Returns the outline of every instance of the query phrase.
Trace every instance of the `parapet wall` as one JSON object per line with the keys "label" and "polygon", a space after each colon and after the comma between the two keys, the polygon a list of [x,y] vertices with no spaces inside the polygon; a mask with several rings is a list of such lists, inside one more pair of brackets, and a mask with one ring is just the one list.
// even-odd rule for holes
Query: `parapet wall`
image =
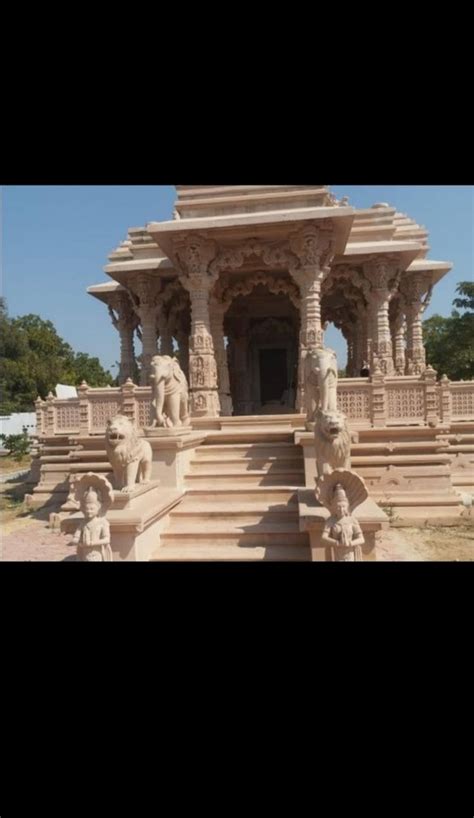
{"label": "parapet wall", "polygon": [[[340,409],[347,417],[352,429],[379,428],[409,425],[420,426],[447,425],[451,423],[474,421],[474,381],[450,382],[446,377],[437,383],[434,371],[428,368],[422,377],[410,376],[386,378],[380,373],[368,378],[339,379],[338,400]],[[79,434],[84,435],[100,435],[104,433],[107,421],[119,412],[131,418],[139,429],[151,425],[151,387],[137,387],[129,380],[121,388],[89,388],[86,384],[78,388],[79,398],[63,400],[49,396],[46,401],[40,399],[36,402],[37,436],[42,436]]]}

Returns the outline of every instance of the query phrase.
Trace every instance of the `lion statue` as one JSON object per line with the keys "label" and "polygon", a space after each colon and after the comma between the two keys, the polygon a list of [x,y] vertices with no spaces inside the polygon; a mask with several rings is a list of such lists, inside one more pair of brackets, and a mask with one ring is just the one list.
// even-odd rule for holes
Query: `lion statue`
{"label": "lion statue", "polygon": [[337,411],[324,411],[320,409],[316,412],[314,433],[317,471],[318,477],[331,473],[334,469],[339,468],[350,470],[351,437],[346,418],[343,414]]}
{"label": "lion statue", "polygon": [[153,426],[164,427],[177,427],[190,424],[188,386],[186,378],[177,359],[167,356],[155,355],[151,361],[151,371],[150,378],[152,385],[153,398],[152,402]]}
{"label": "lion statue", "polygon": [[137,481],[141,484],[150,482],[152,461],[152,450],[149,442],[139,438],[135,427],[128,417],[120,414],[108,421],[105,436],[105,445],[108,458],[113,470],[115,484],[115,488],[125,493],[132,492]]}

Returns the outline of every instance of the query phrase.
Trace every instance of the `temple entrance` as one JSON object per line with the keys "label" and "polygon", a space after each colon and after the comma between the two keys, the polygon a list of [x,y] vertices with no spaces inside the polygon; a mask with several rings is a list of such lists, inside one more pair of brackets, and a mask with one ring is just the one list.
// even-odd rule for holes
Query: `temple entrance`
{"label": "temple entrance", "polygon": [[266,286],[259,284],[247,295],[236,297],[228,310],[225,321],[226,334],[229,340],[228,359],[230,383],[234,415],[282,414],[295,412],[295,404],[298,358],[299,312],[285,293],[272,293]]}
{"label": "temple entrance", "polygon": [[285,392],[288,388],[287,355],[286,349],[260,349],[259,354],[260,386],[260,396],[262,404],[274,401],[280,402],[284,398]]}

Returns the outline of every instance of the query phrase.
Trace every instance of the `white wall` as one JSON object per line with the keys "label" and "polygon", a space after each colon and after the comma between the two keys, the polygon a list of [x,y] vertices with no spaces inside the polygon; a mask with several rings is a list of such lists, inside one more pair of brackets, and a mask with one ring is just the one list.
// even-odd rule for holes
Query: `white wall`
{"label": "white wall", "polygon": [[27,431],[29,435],[34,435],[36,432],[36,414],[34,413],[17,413],[7,416],[0,416],[0,434],[10,435],[11,434],[21,434],[23,425],[27,427]]}

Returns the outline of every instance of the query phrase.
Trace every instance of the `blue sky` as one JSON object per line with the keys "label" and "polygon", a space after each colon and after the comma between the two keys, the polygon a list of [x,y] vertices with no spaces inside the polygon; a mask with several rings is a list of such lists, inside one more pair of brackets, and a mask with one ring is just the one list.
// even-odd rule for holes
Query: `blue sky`
{"label": "blue sky", "polygon": [[[108,280],[102,268],[107,262],[107,256],[126,236],[128,227],[140,227],[147,223],[171,218],[175,192],[173,186],[4,186],[2,191],[2,292],[7,300],[9,312],[12,316],[34,313],[52,321],[60,334],[76,350],[98,356],[103,364],[115,374],[119,351],[118,334],[110,322],[105,305],[85,293],[87,286]],[[337,197],[347,195],[351,204],[357,207],[368,207],[377,202],[387,202],[429,229],[430,258],[454,262],[453,270],[436,286],[426,318],[435,313],[449,316],[457,282],[464,280],[473,280],[474,188],[466,186],[330,186]],[[346,351],[340,333],[331,327],[326,335],[327,343],[337,351],[341,367],[345,365]]]}

